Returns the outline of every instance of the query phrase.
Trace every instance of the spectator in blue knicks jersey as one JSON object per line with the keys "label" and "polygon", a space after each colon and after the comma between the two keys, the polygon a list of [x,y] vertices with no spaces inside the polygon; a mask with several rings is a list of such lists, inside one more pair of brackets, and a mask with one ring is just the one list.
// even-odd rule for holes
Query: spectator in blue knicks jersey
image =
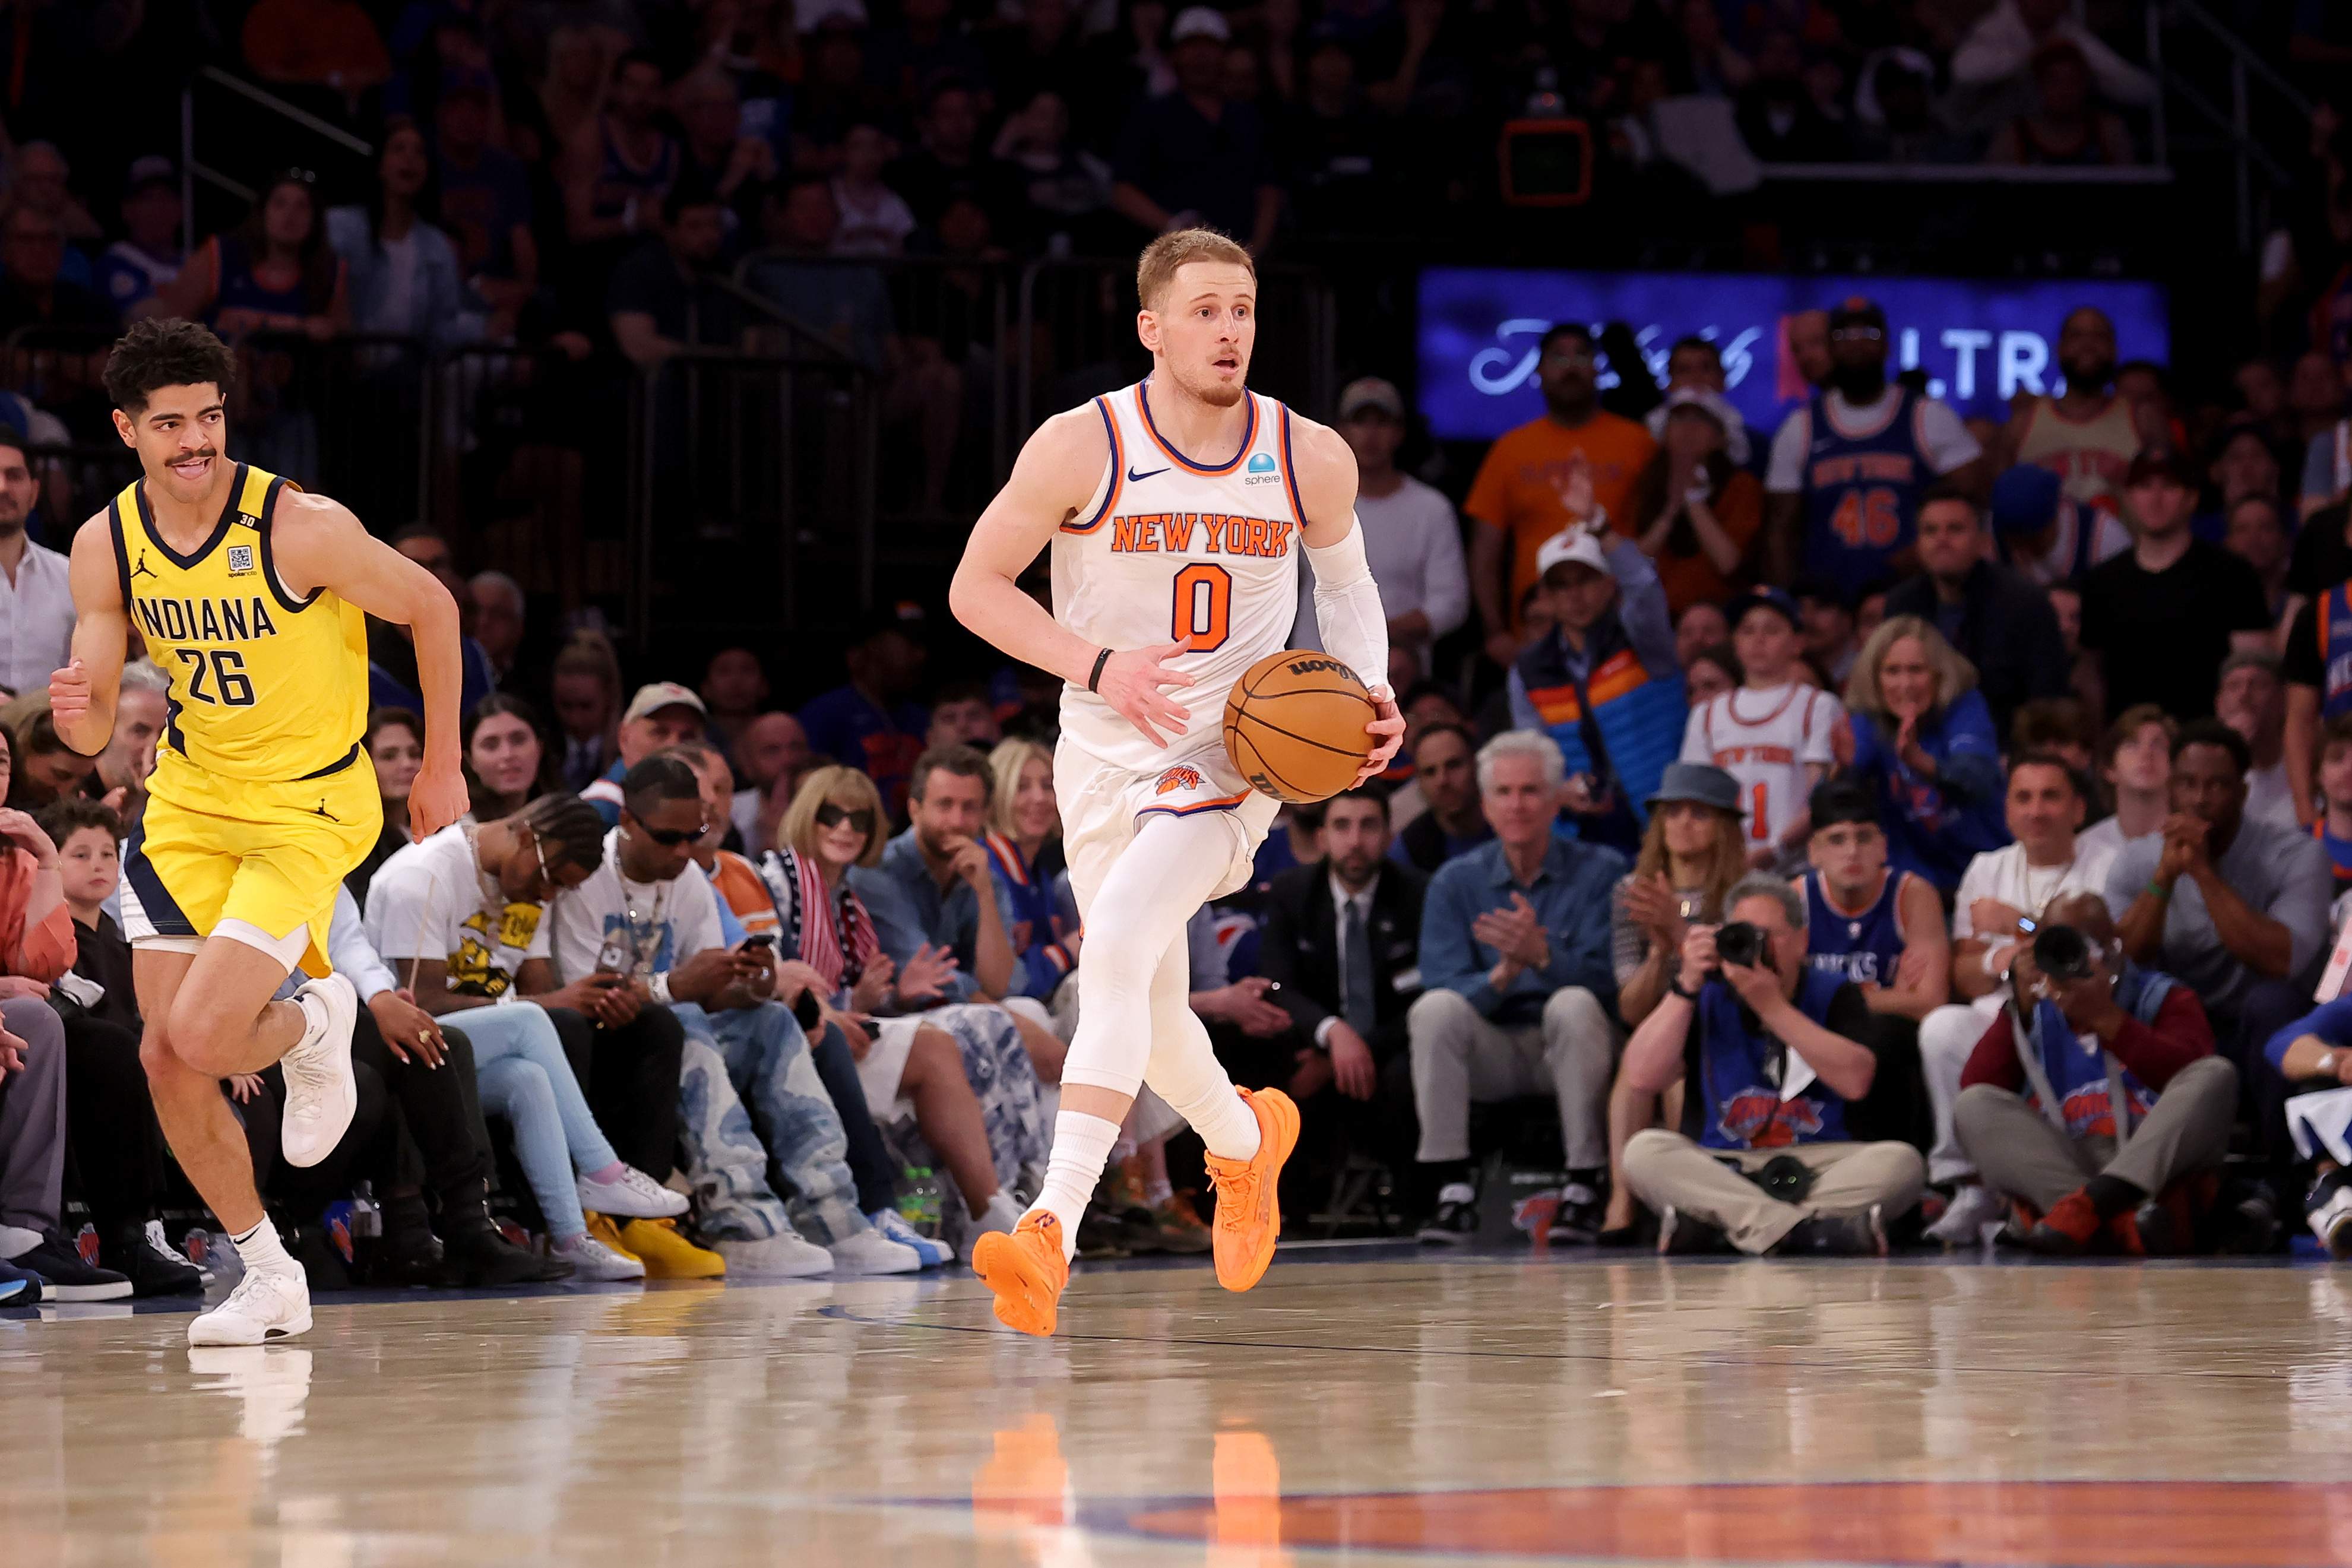
{"label": "spectator in blue knicks jersey", "polygon": [[1981,449],[1949,405],[1887,380],[1885,369],[1889,333],[1884,311],[1867,299],[1851,298],[1829,313],[1831,368],[1826,388],[1786,419],[1774,439],[1766,482],[1768,540],[1780,570],[1767,575],[1787,581],[1792,562],[1801,560],[1802,573],[1855,595],[1872,580],[1911,564],[1919,507],[1927,488],[1940,475],[1973,495]]}
{"label": "spectator in blue knicks jersey", "polygon": [[1853,781],[1834,780],[1817,787],[1810,799],[1809,871],[1795,883],[1805,898],[1809,915],[1807,958],[1814,969],[1832,971],[1861,988],[1871,1010],[1916,1021],[1945,1002],[1949,984],[1948,946],[1942,906],[1935,887],[1921,875],[1889,865],[1887,842],[1870,789]]}
{"label": "spectator in blue knicks jersey", "polygon": [[920,676],[927,654],[924,612],[918,603],[903,601],[880,607],[845,653],[850,681],[806,704],[797,714],[811,749],[865,772],[876,780],[894,818],[903,820],[913,765],[924,748],[929,716],[922,705],[907,700]]}

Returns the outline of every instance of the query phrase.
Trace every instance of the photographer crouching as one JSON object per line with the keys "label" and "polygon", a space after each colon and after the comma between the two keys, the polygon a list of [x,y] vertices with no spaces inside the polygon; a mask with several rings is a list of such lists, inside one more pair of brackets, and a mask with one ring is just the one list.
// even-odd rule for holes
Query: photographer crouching
{"label": "photographer crouching", "polygon": [[1680,1079],[1686,1083],[1684,1133],[1648,1129],[1629,1141],[1623,1158],[1629,1185],[1661,1218],[1661,1252],[1699,1250],[1723,1240],[1745,1253],[1884,1255],[1886,1225],[1915,1205],[1925,1179],[1923,1157],[1907,1143],[1849,1141],[1845,1106],[1869,1092],[1877,1064],[1864,1043],[1874,1015],[1861,990],[1838,972],[1815,969],[1808,963],[1805,901],[1784,880],[1759,873],[1740,880],[1726,895],[1727,925],[1690,929],[1670,991],[1628,1041],[1621,1071],[1639,1092],[1658,1093]]}
{"label": "photographer crouching", "polygon": [[2189,1178],[2219,1167],[2225,1155],[2239,1090],[2235,1068],[2215,1051],[2211,1028],[2196,996],[2171,977],[2130,964],[2104,899],[2087,891],[2053,901],[2029,944],[2017,951],[2011,972],[2012,998],[1983,1035],[1969,1058],[1953,1118],[1958,1137],[1989,1188],[2021,1200],[2039,1214],[2021,1239],[2036,1252],[2056,1255],[2105,1251],[2140,1255],[2186,1252],[2194,1247]]}

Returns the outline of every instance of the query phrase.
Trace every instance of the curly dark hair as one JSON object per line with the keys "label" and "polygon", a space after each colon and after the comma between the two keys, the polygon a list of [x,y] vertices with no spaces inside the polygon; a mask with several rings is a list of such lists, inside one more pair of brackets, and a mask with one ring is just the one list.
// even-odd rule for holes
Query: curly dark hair
{"label": "curly dark hair", "polygon": [[36,813],[36,821],[60,849],[75,831],[88,828],[101,828],[119,841],[123,836],[122,825],[117,813],[98,800],[80,796],[63,796]]}
{"label": "curly dark hair", "polygon": [[234,376],[234,359],[226,345],[204,324],[183,319],[155,318],[134,322],[113,348],[104,372],[105,386],[112,405],[134,415],[144,409],[152,394],[166,387],[214,383],[226,394]]}

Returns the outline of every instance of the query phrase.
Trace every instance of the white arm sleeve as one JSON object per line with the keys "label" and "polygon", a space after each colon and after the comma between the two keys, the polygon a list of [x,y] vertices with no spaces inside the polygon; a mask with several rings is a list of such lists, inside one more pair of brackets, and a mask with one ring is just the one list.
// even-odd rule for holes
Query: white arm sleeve
{"label": "white arm sleeve", "polygon": [[1349,530],[1339,543],[1327,547],[1303,546],[1315,577],[1314,603],[1323,651],[1352,667],[1369,688],[1385,687],[1389,679],[1389,648],[1385,614],[1378,587],[1370,570],[1360,521],[1351,516]]}

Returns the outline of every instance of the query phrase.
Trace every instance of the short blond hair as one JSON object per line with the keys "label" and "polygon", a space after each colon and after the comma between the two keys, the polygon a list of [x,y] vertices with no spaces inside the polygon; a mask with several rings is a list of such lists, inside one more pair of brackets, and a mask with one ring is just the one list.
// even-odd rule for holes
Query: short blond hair
{"label": "short blond hair", "polygon": [[1139,300],[1145,310],[1152,310],[1182,266],[1196,262],[1213,262],[1241,266],[1255,279],[1255,264],[1247,250],[1225,234],[1211,228],[1197,227],[1169,232],[1159,236],[1144,248],[1139,259],[1137,279]]}
{"label": "short blond hair", "polygon": [[1032,759],[1045,762],[1050,775],[1054,759],[1053,751],[1034,739],[1016,737],[1002,740],[990,754],[990,765],[994,777],[994,788],[990,803],[991,830],[1011,839],[1014,833],[1012,817],[1013,804],[1022,773]]}
{"label": "short blond hair", "polygon": [[814,855],[817,831],[816,816],[819,808],[837,796],[852,810],[871,810],[874,819],[864,848],[856,863],[867,870],[878,864],[889,834],[889,820],[877,788],[867,775],[855,768],[835,765],[816,768],[805,776],[777,829],[777,846],[803,856]]}
{"label": "short blond hair", "polygon": [[1917,616],[1900,615],[1888,618],[1872,633],[1856,658],[1844,700],[1848,709],[1868,715],[1891,737],[1899,727],[1887,707],[1877,680],[1880,667],[1895,643],[1906,639],[1916,640],[1937,678],[1937,695],[1931,711],[1939,715],[1979,682],[1975,666],[1954,648],[1935,625]]}

